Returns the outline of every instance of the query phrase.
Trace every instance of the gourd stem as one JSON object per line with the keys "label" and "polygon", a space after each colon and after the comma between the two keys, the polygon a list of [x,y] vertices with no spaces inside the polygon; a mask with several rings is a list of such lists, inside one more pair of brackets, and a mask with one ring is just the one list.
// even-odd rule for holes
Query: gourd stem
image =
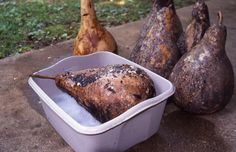
{"label": "gourd stem", "polygon": [[29,76],[35,78],[48,79],[55,80],[57,78],[52,76],[47,76],[41,75],[33,74]]}
{"label": "gourd stem", "polygon": [[223,16],[221,11],[218,12],[218,18],[220,26],[223,22]]}

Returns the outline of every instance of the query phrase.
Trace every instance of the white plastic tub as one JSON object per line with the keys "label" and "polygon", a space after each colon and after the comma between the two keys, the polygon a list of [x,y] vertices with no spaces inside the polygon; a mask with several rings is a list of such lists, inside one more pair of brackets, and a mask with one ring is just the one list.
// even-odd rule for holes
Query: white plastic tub
{"label": "white plastic tub", "polygon": [[102,124],[95,119],[71,97],[66,93],[57,88],[54,81],[35,78],[29,78],[28,83],[38,95],[41,99],[43,108],[48,120],[57,131],[63,138],[75,151],[84,152],[107,152],[124,151],[132,146],[145,140],[157,132],[163,113],[166,103],[166,99],[174,93],[174,87],[169,81],[146,69],[126,59],[112,53],[106,52],[100,52],[89,55],[80,57],[75,57],[75,56],[64,59],[50,67],[37,72],[37,74],[46,75],[55,75],[62,72],[72,70],[78,70],[97,67],[114,64],[130,64],[145,70],[152,80],[153,80],[157,94],[155,97],[140,103],[114,119]]}

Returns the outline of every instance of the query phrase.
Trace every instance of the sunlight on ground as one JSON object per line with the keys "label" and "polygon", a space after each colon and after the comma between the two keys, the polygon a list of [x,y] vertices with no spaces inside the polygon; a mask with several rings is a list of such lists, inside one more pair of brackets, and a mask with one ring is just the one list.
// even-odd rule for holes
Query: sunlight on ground
{"label": "sunlight on ground", "polygon": [[115,3],[118,5],[122,5],[120,6],[125,5],[125,0],[122,0]]}
{"label": "sunlight on ground", "polygon": [[104,5],[105,4],[113,4],[111,3],[122,6],[126,4],[126,0],[108,0],[110,1],[104,1],[99,3]]}

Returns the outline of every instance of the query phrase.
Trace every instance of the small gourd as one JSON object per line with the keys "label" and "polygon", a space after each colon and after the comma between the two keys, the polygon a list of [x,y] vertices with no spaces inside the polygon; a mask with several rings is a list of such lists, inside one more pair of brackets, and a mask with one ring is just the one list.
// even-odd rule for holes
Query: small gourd
{"label": "small gourd", "polygon": [[187,27],[185,32],[182,33],[177,43],[177,45],[182,55],[187,52],[191,50],[194,46],[198,44],[203,37],[206,31],[210,26],[210,21],[208,7],[205,3],[204,0],[197,0],[193,8],[192,13],[192,19],[190,23]]}
{"label": "small gourd", "polygon": [[104,28],[101,26],[97,19],[92,0],[81,0],[81,25],[80,30],[75,40],[73,54],[76,55],[85,55],[93,53],[99,51],[110,51],[114,53],[118,52],[117,51],[117,45],[115,40],[111,34]]}

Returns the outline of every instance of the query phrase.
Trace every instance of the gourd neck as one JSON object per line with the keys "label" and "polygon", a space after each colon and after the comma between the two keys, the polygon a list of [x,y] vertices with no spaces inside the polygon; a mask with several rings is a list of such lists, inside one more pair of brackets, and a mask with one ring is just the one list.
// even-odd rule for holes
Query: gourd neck
{"label": "gourd neck", "polygon": [[80,0],[81,4],[81,24],[84,28],[89,27],[93,27],[98,24],[96,16],[96,11],[95,13],[94,5],[92,0]]}
{"label": "gourd neck", "polygon": [[174,12],[175,12],[175,7],[173,1],[174,0],[153,0],[153,9],[154,9],[158,11],[164,7],[170,7],[170,5]]}

